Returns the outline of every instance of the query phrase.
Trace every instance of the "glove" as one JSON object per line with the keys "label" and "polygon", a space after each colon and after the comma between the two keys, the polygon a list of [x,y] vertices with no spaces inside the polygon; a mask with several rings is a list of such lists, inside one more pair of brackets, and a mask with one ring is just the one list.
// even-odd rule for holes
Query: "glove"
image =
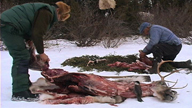
{"label": "glove", "polygon": [[146,57],[146,53],[145,53],[141,50],[139,50],[140,55],[139,53],[140,58],[142,58]]}

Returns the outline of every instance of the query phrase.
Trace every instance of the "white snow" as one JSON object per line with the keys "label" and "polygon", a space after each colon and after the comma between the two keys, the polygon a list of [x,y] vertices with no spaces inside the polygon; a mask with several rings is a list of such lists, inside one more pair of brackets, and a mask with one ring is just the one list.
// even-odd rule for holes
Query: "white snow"
{"label": "white snow", "polygon": [[[141,38],[136,39],[138,40],[128,39],[128,41],[117,48],[110,48],[106,49],[100,45],[92,47],[86,47],[80,48],[68,41],[64,40],[54,40],[46,44],[46,45],[50,47],[45,49],[45,53],[50,56],[48,57],[51,59],[50,64],[50,68],[61,68],[67,71],[72,72],[76,72],[80,69],[69,66],[63,67],[61,63],[70,58],[85,55],[93,55],[104,56],[112,54],[115,55],[122,55],[137,54],[139,50],[144,48],[146,44]],[[131,99],[127,99],[122,103],[117,105],[118,108],[192,108],[192,74],[189,70],[185,69],[166,78],[166,80],[176,81],[178,78],[178,84],[174,87],[181,87],[187,84],[189,85],[183,89],[175,89],[178,93],[178,98],[174,101],[169,103],[161,101],[154,97],[143,97],[144,102],[138,102],[135,98]],[[8,52],[9,51],[1,51],[1,104],[1,108],[66,108],[64,107],[71,108],[76,108],[74,107],[83,108],[113,108],[117,106],[112,106],[108,104],[103,104],[97,103],[80,105],[72,104],[65,105],[65,104],[54,105],[44,104],[36,102],[27,102],[21,101],[19,102],[11,101],[12,89],[11,85],[12,85],[11,73],[12,59]],[[192,58],[192,45],[183,45],[182,49],[175,60],[176,61],[185,61]],[[84,73],[93,73],[99,75],[107,76],[108,75],[112,75],[116,76],[118,75],[122,76],[127,75],[133,75],[137,74],[133,72],[124,71],[119,74],[116,72],[102,72],[92,71]],[[32,82],[36,81],[39,77],[42,77],[39,71],[29,70],[30,78]],[[151,77],[152,81],[160,80],[160,77],[156,74],[152,74]],[[167,73],[162,72],[163,75],[166,75]],[[57,42],[60,45],[56,45]],[[170,87],[172,84],[170,82]],[[153,55],[148,55],[151,56]]]}

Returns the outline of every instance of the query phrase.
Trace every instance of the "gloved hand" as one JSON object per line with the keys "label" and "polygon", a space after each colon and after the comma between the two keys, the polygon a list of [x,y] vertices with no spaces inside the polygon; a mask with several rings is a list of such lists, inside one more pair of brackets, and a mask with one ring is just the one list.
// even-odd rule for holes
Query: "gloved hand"
{"label": "gloved hand", "polygon": [[49,63],[50,60],[48,56],[44,53],[42,53],[41,55],[40,53],[40,58],[43,62],[48,63]]}
{"label": "gloved hand", "polygon": [[143,62],[148,65],[151,66],[152,66],[153,62],[147,57],[146,53],[145,53],[141,50],[139,50],[140,54],[139,56],[140,56],[139,60],[142,62]]}
{"label": "gloved hand", "polygon": [[139,53],[140,58],[142,58],[146,57],[146,53],[145,53],[141,50],[139,50],[140,55]]}

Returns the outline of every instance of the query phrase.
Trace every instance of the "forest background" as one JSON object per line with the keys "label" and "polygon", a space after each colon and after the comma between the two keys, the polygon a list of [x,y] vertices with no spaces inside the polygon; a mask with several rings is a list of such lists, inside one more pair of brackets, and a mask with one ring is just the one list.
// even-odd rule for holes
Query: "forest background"
{"label": "forest background", "polygon": [[[102,41],[104,47],[109,48],[118,47],[122,42],[125,38],[137,35],[139,35],[139,31],[138,28],[141,23],[146,21],[154,24],[158,24],[166,27],[173,31],[176,35],[182,39],[186,39],[188,40],[186,44],[192,44],[192,0],[116,0],[116,5],[115,9],[100,10],[98,4],[99,0],[63,0],[66,3],[71,6],[71,17],[67,21],[63,22],[58,22],[48,31],[44,37],[45,40],[60,39],[66,39],[71,41],[75,41],[74,45],[75,44],[80,47],[90,46],[94,46]],[[52,4],[56,2],[61,0],[0,0],[0,14],[7,9],[11,8],[13,6],[20,4],[32,2],[42,2]]]}

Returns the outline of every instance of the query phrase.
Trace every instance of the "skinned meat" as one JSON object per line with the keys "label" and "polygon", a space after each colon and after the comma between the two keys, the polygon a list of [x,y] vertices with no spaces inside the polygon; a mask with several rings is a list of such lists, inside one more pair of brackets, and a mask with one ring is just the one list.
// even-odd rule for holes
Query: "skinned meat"
{"label": "skinned meat", "polygon": [[114,63],[110,64],[108,64],[108,66],[113,67],[119,67],[128,68],[129,71],[138,70],[138,69],[141,70],[149,70],[147,69],[151,68],[151,66],[146,64],[145,63],[138,60],[135,61],[137,62],[134,62],[130,64],[129,64],[125,62],[118,62],[118,61]]}
{"label": "skinned meat", "polygon": [[[48,80],[61,88],[66,88],[71,92],[75,93],[79,93],[88,95],[97,96],[121,96],[127,98],[135,98],[136,96],[134,92],[134,82],[122,82],[124,81],[119,82],[107,80],[106,78],[96,75],[92,74],[74,73],[70,73],[61,69],[50,69],[46,71],[41,72],[43,73],[41,74]],[[141,84],[142,92],[143,90],[142,96],[152,96],[153,94],[153,92],[149,89],[151,85],[152,84]]]}
{"label": "skinned meat", "polygon": [[[77,73],[73,73],[65,71],[62,69],[48,69],[41,72],[42,76],[46,77],[44,78],[39,78],[35,83],[34,82],[30,88],[31,92],[41,94],[40,99],[41,102],[47,104],[85,104],[98,102],[99,103],[107,103],[114,104],[123,102],[125,99],[130,98],[136,98],[135,89],[135,83],[134,81],[128,82],[126,80],[114,81],[109,80],[101,76],[92,74]],[[170,90],[172,89],[165,84],[167,83],[162,83],[162,81],[155,81],[148,84],[144,83],[140,83],[141,88],[142,92],[142,97],[151,96],[157,97],[159,99],[163,101],[171,101],[175,100],[177,96],[177,92],[172,90]]]}

